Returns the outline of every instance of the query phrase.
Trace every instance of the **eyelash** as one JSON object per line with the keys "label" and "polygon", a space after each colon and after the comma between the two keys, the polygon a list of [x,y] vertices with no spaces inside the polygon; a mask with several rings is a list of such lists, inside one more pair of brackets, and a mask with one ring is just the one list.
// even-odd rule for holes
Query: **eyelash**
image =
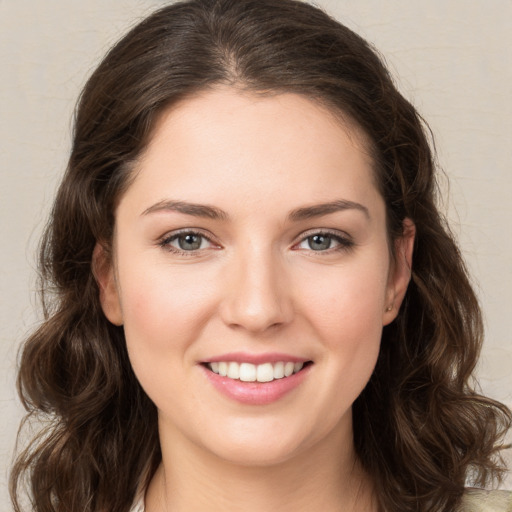
{"label": "eyelash", "polygon": [[[332,254],[333,252],[348,251],[352,249],[355,244],[349,235],[341,235],[340,233],[327,230],[312,230],[301,234],[300,240],[292,246],[294,248],[305,242],[309,239],[315,236],[328,237],[339,245],[318,251],[309,248],[310,252],[320,255]],[[211,244],[215,245],[209,236],[200,231],[196,230],[185,229],[165,236],[159,240],[158,245],[164,249],[174,254],[181,256],[190,257],[197,256],[198,252],[202,251],[205,249],[183,250],[172,246],[171,243],[181,237],[189,235],[200,237]]]}
{"label": "eyelash", "polygon": [[174,254],[187,257],[195,256],[203,249],[189,250],[183,250],[172,246],[171,243],[181,237],[189,235],[201,237],[202,239],[206,240],[211,244],[215,245],[211,238],[204,233],[200,231],[196,230],[185,229],[164,236],[163,238],[159,240],[158,245],[164,249]]}
{"label": "eyelash", "polygon": [[327,230],[312,230],[302,234],[299,242],[293,245],[295,247],[305,242],[309,239],[315,236],[328,237],[339,245],[334,247],[330,247],[326,250],[316,251],[309,249],[310,252],[321,256],[331,254],[335,252],[349,251],[356,245],[349,235]]}

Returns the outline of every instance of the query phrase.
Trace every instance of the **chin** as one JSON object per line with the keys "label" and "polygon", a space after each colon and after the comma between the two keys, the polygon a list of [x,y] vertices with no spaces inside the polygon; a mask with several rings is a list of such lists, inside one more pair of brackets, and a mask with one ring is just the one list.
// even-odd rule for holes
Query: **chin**
{"label": "chin", "polygon": [[283,464],[293,459],[300,451],[299,446],[289,446],[277,438],[272,444],[267,439],[265,442],[257,443],[233,443],[225,446],[219,447],[213,453],[220,459],[230,464],[244,467],[269,467]]}
{"label": "chin", "polygon": [[303,423],[297,424],[294,429],[290,423],[266,418],[252,418],[249,422],[232,420],[229,426],[204,438],[203,448],[209,451],[215,456],[231,464],[250,467],[267,467],[279,465],[300,457],[324,438],[329,437],[328,432],[323,432],[321,428],[307,428],[311,425]]}

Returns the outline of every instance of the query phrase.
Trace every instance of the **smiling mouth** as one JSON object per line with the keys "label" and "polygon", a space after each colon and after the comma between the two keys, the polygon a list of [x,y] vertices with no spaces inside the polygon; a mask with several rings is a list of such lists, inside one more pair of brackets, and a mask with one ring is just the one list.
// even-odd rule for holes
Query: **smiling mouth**
{"label": "smiling mouth", "polygon": [[250,363],[240,363],[232,361],[215,362],[205,363],[205,367],[214,373],[227,378],[244,382],[256,382],[265,383],[280,379],[284,379],[299,372],[304,368],[312,363],[312,361],[302,362],[288,362],[284,361],[273,363],[269,362],[257,365]]}

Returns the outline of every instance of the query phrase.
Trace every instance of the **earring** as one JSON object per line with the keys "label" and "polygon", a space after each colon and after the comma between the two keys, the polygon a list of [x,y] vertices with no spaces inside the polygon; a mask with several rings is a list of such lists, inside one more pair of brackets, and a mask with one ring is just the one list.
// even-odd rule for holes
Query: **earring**
{"label": "earring", "polygon": [[385,311],[388,312],[389,312],[393,309],[393,305],[389,306],[388,306]]}

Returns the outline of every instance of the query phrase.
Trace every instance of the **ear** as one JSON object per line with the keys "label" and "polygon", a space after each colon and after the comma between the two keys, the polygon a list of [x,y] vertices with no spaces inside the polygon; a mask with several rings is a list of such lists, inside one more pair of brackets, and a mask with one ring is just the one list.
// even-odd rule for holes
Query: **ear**
{"label": "ear", "polygon": [[97,242],[93,252],[92,261],[92,269],[99,288],[99,297],[103,312],[109,321],[115,325],[120,326],[123,324],[123,319],[122,312],[112,259],[103,245],[99,242]]}
{"label": "ear", "polygon": [[383,316],[383,326],[391,323],[397,316],[411,278],[413,251],[416,229],[412,219],[406,218],[403,222],[403,234],[395,242],[395,257],[390,267],[386,293],[386,297],[385,310]]}

